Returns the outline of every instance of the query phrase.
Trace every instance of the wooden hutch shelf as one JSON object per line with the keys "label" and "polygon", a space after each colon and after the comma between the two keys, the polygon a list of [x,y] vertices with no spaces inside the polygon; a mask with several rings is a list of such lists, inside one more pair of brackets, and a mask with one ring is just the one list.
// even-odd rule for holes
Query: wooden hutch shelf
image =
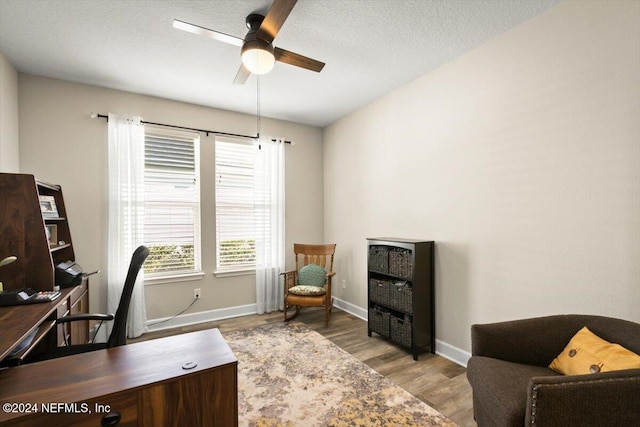
{"label": "wooden hutch shelf", "polygon": [[[55,283],[55,265],[66,260],[76,261],[62,190],[60,186],[37,180],[33,175],[23,174],[11,174],[1,173],[0,178],[0,236],[0,259],[9,256],[17,256],[17,261],[0,269],[0,278],[5,290],[15,290],[29,287],[38,290],[53,290]],[[43,209],[41,205],[51,208],[51,210]]]}
{"label": "wooden hutch shelf", "polygon": [[[65,261],[76,261],[62,190],[60,186],[37,180],[33,175],[0,173],[0,260],[10,256],[17,256],[17,261],[0,268],[0,279],[6,292],[30,288],[39,291],[52,291],[55,286],[55,265]],[[21,364],[31,352],[39,348],[60,345],[65,342],[80,343],[87,342],[89,325],[88,321],[74,322],[54,327],[55,319],[69,314],[87,313],[89,302],[88,280],[84,278],[81,284],[70,289],[64,289],[54,312],[50,313],[39,325],[39,330],[28,347],[8,360],[0,360],[0,364]],[[27,311],[14,307],[0,307],[0,317],[3,321],[2,328],[21,329],[21,325],[17,325],[10,322],[24,322]]]}

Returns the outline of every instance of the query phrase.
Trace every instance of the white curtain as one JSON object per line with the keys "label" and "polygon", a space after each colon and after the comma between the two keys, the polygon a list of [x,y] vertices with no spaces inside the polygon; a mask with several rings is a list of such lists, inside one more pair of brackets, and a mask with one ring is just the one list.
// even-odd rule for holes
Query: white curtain
{"label": "white curtain", "polygon": [[281,139],[274,142],[268,137],[255,142],[254,146],[255,200],[256,252],[256,278],[257,312],[261,314],[284,309],[284,288],[279,274],[284,271],[285,205],[285,185],[284,181],[285,159],[284,143]]}
{"label": "white curtain", "polygon": [[[116,312],[133,252],[139,245],[143,244],[144,172],[144,131],[140,117],[127,117],[109,113],[108,121],[108,169],[109,173],[108,188],[109,195],[108,206],[108,255],[107,272],[108,294],[108,309],[111,314]],[[139,336],[147,330],[143,280],[144,272],[140,270],[131,300],[127,325],[127,337],[132,338]]]}

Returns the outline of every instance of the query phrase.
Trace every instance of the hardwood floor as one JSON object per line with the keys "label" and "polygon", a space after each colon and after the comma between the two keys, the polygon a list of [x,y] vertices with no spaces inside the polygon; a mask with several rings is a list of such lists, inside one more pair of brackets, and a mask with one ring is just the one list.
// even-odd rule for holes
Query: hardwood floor
{"label": "hardwood floor", "polygon": [[[324,310],[307,308],[294,320],[304,323],[355,357],[431,406],[461,426],[476,427],[473,417],[471,388],[467,381],[465,368],[437,355],[426,353],[420,354],[418,362],[414,361],[409,353],[402,349],[377,336],[367,337],[367,322],[334,307],[329,326],[324,326]],[[276,312],[271,314],[247,316],[148,333],[129,342],[135,342],[204,329],[219,328],[222,334],[229,331],[250,328],[266,323],[283,321],[283,313]]]}

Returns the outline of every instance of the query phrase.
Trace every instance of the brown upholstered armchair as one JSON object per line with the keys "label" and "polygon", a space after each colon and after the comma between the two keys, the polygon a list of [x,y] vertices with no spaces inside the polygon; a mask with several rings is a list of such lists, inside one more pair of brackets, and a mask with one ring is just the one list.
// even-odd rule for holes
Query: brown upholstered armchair
{"label": "brown upholstered armchair", "polygon": [[467,376],[473,390],[474,415],[479,427],[494,426],[504,427],[513,426],[581,426],[640,426],[640,369],[633,369],[584,375],[561,375],[547,367],[563,350],[575,333],[585,325],[595,334],[607,341],[618,344],[640,355],[640,324],[618,319],[587,315],[558,315],[545,317],[472,326],[472,354],[467,367]]}

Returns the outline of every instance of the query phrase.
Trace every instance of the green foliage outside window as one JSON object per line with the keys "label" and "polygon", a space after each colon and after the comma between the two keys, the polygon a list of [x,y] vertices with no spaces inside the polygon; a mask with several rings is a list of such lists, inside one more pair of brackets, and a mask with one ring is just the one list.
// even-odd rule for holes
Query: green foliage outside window
{"label": "green foliage outside window", "polygon": [[144,264],[144,269],[145,273],[153,273],[177,271],[194,270],[194,244],[178,245],[173,244],[171,245],[152,245],[148,246],[151,253]]}
{"label": "green foliage outside window", "polygon": [[[145,273],[160,273],[186,271],[194,270],[194,248],[193,244],[181,245],[170,244],[166,245],[147,245],[150,250],[150,254],[143,266]],[[219,266],[225,266],[248,267],[255,266],[256,256],[254,239],[240,239],[236,240],[227,240],[220,243],[220,253]]]}
{"label": "green foliage outside window", "polygon": [[237,240],[227,240],[220,242],[220,251],[218,265],[222,267],[227,266],[254,266],[256,260],[255,243],[255,239],[239,239]]}

